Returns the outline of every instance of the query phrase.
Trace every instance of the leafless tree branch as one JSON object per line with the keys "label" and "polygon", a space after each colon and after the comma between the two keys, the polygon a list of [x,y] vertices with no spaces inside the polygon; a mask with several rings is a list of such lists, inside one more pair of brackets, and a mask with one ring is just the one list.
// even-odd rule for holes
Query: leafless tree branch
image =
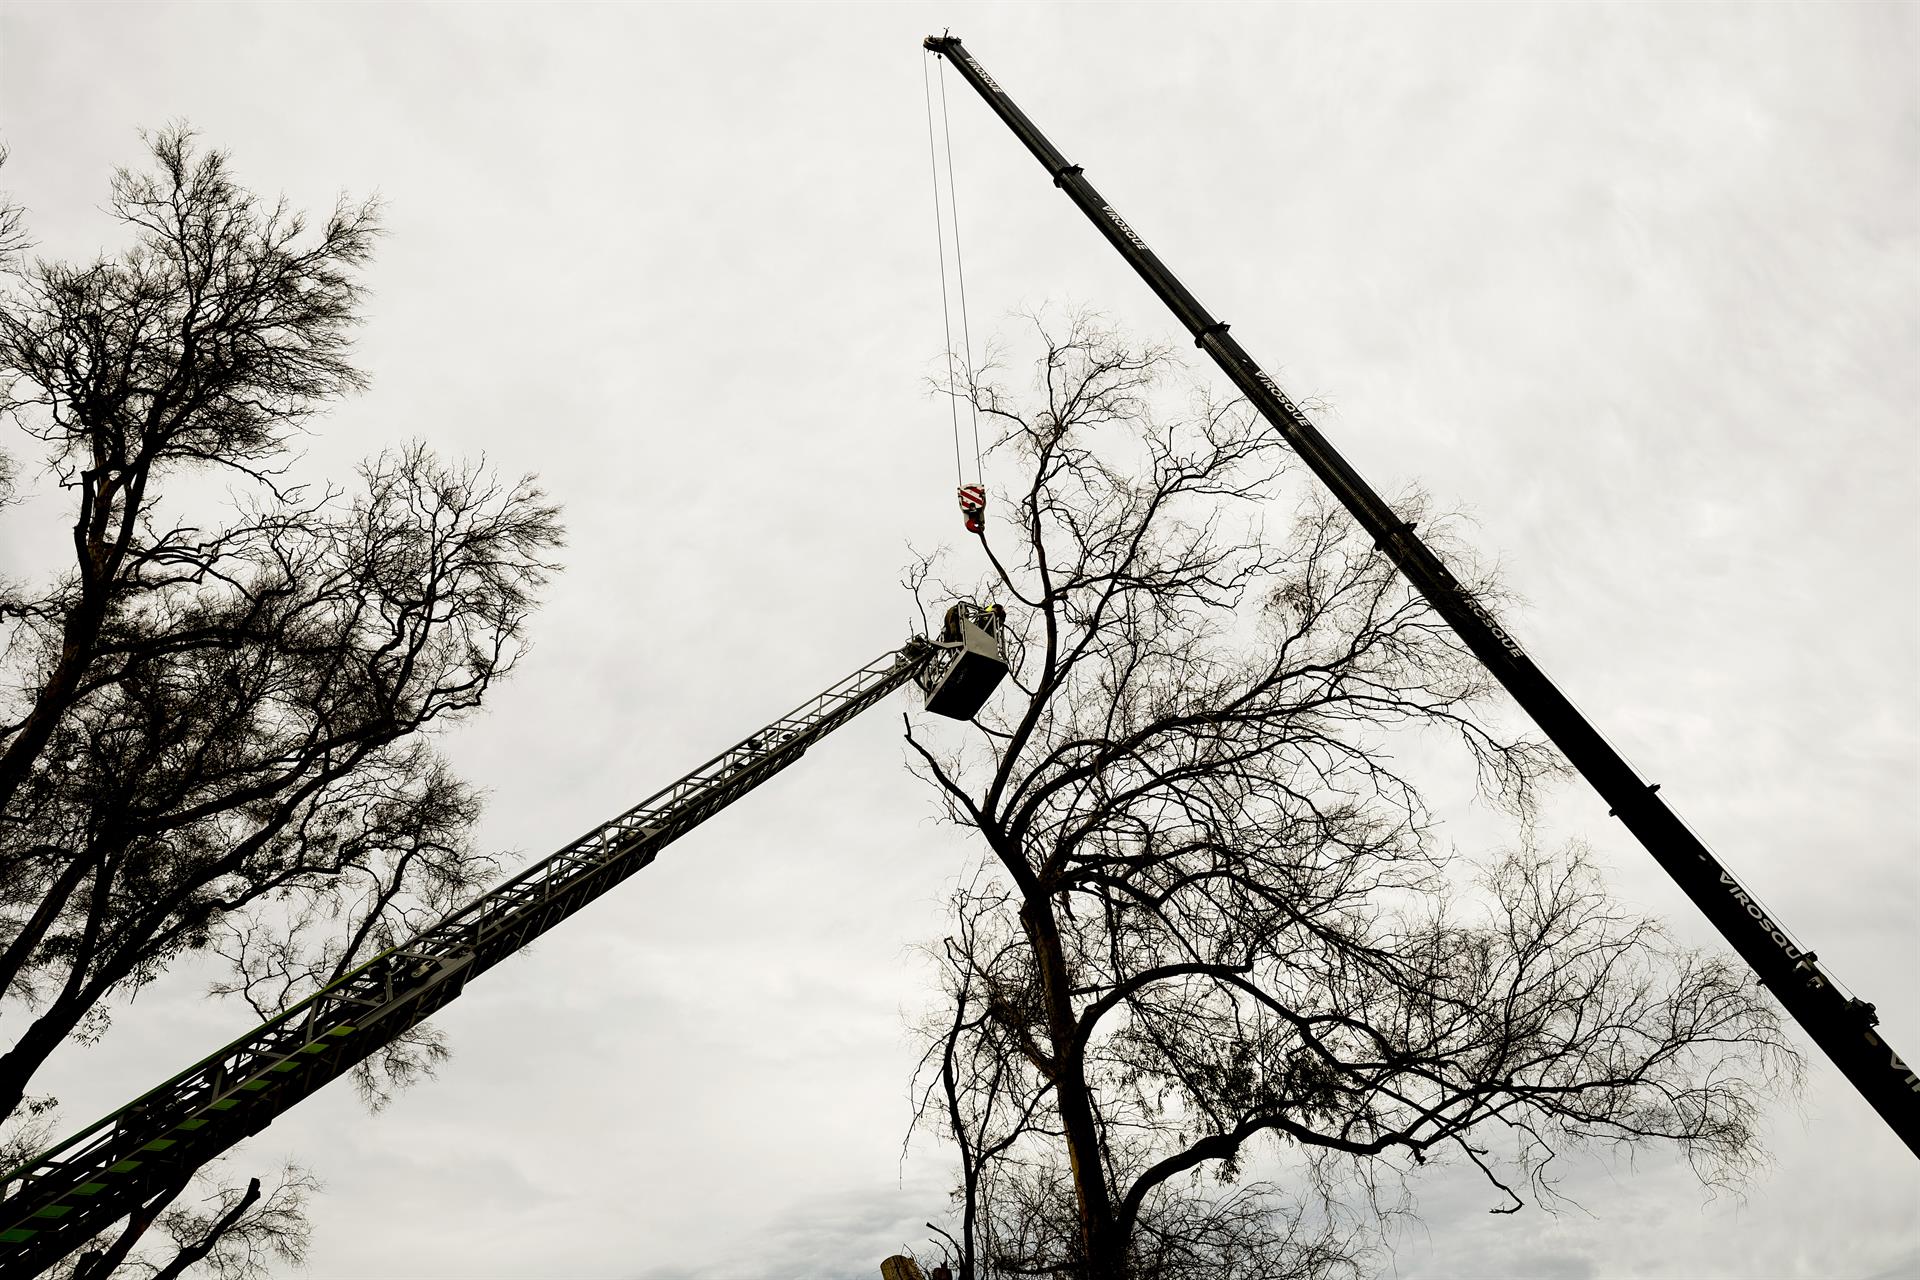
{"label": "leafless tree branch", "polygon": [[[954,1227],[963,1275],[1204,1277],[1354,1274],[1367,1248],[1348,1206],[1411,1165],[1457,1155],[1482,1171],[1505,1212],[1553,1191],[1545,1172],[1555,1152],[1582,1145],[1679,1147],[1709,1179],[1732,1175],[1755,1157],[1759,1100],[1797,1065],[1771,1008],[1734,964],[1684,949],[1613,904],[1578,849],[1549,855],[1527,842],[1535,800],[1564,768],[1546,744],[1507,728],[1491,677],[1337,508],[1305,491],[1280,440],[1241,406],[1196,391],[1169,407],[1178,372],[1166,350],[1133,347],[1086,315],[1034,318],[1042,352],[1031,400],[992,384],[964,389],[1000,431],[993,457],[1017,483],[1008,515],[989,528],[989,574],[972,594],[1025,603],[1010,616],[1018,688],[981,715],[969,740],[908,727],[915,768],[983,843],[986,868],[955,893],[956,932],[933,954],[945,976],[946,1012],[926,1023],[921,1113],[955,1143],[961,1168]],[[1476,878],[1445,849],[1403,757],[1451,754],[1476,772],[1482,794],[1516,818],[1515,849],[1486,857]],[[1254,1157],[1290,1163],[1307,1199],[1243,1179]],[[1461,579],[1498,589],[1455,552]],[[1448,525],[1412,509],[1444,548]],[[930,564],[911,577],[922,590],[938,583]]]}

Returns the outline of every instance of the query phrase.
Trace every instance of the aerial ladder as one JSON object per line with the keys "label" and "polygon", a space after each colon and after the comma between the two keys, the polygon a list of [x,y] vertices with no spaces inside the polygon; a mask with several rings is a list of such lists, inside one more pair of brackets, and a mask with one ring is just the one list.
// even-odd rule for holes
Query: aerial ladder
{"label": "aerial ladder", "polygon": [[35,1276],[125,1216],[176,1191],[200,1168],[458,997],[473,980],[650,864],[662,848],[799,760],[808,748],[912,680],[923,689],[927,711],[959,720],[971,720],[1006,673],[1003,612],[997,607],[961,602],[949,610],[938,638],[917,637],[857,670],[656,793],[273,1018],[0,1179],[0,1278]]}
{"label": "aerial ladder", "polygon": [[1039,130],[956,36],[927,36],[923,47],[949,62],[1175,316],[1259,413],[1267,420],[1558,748],[1755,972],[1759,979],[1915,1154],[1920,1156],[1920,1078],[1875,1031],[1878,1019],[1872,1005],[1843,994],[1811,953],[1795,942],[1656,793],[1557,688],[1495,617],[1332,446],[1296,404],[1167,268],[1141,237]]}

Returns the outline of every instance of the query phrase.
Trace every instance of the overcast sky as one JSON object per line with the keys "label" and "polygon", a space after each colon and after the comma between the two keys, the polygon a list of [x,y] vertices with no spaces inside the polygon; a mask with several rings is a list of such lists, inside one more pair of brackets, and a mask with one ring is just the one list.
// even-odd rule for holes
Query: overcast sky
{"label": "overcast sky", "polygon": [[[1374,485],[1464,507],[1526,604],[1509,629],[1835,974],[1880,1007],[1889,1041],[1920,1058],[1920,736],[1920,25],[1914,5],[892,6],[116,5],[0,5],[0,132],[14,152],[6,176],[49,255],[88,256],[114,239],[101,210],[110,168],[140,159],[135,128],[186,118],[257,188],[318,209],[342,189],[388,202],[361,354],[374,388],[336,411],[310,444],[307,475],[345,477],[354,459],[408,435],[544,478],[572,536],[521,674],[443,746],[491,794],[484,839],[528,858],[545,854],[903,638],[906,545],[959,544],[944,414],[923,389],[941,345],[919,39],[948,25],[1284,387],[1332,401],[1322,426]],[[938,903],[967,850],[903,767],[898,695],[440,1014],[455,1060],[376,1118],[337,1085],[241,1149],[241,1176],[295,1154],[320,1174],[314,1276],[868,1276],[943,1206],[949,1171],[936,1150],[899,1162],[912,1053],[903,1027],[929,987],[911,947],[944,932]],[[1890,1277],[1920,1275],[1920,1182],[1913,1159],[1821,1058],[1802,1100],[1773,1117],[1775,1164],[1738,1197],[1711,1197],[1663,1159],[1568,1168],[1579,1210],[1490,1218],[1497,1196],[1445,1170],[1420,1183],[1426,1227],[1401,1235],[1386,1272],[1400,1276]],[[975,338],[1020,306],[1070,299],[1153,337],[1174,323],[957,77],[948,82]],[[150,989],[98,1048],[61,1057],[48,1075],[74,1129],[235,1035],[249,1020],[185,974]],[[1590,839],[1623,899],[1705,943],[1708,929],[1587,791],[1571,786],[1548,814],[1546,837]],[[1463,810],[1451,834],[1469,853],[1498,829]],[[9,574],[48,540],[9,526]]]}

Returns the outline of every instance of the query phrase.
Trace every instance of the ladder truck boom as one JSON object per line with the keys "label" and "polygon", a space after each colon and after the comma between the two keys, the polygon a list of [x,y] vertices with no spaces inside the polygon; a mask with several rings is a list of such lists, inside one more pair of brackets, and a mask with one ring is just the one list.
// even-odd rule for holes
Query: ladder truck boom
{"label": "ladder truck boom", "polygon": [[999,612],[961,605],[939,643],[920,637],[866,665],[648,798],[440,920],[415,937],[372,958],[323,989],[0,1179],[0,1277],[36,1275],[123,1216],[186,1182],[192,1173],[453,1000],[472,979],[516,952],[652,862],[663,847],[800,759],[807,749],[912,679],[923,686],[929,711],[959,719],[972,718],[1005,671]]}
{"label": "ladder truck boom", "polygon": [[1873,1006],[1843,995],[1810,953],[1801,951],[1648,784],[1620,756],[1479,601],[1335,449],[1275,382],[1153,253],[1143,239],[1038,129],[955,36],[928,36],[923,47],[947,59],[1186,329],[1492,673],[1749,965],[1764,984],[1914,1153],[1920,1156],[1920,1079],[1876,1032]]}

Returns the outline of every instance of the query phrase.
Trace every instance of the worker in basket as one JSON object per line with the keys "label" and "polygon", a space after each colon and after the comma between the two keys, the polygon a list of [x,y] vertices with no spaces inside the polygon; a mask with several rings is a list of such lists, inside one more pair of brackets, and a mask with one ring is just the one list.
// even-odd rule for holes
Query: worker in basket
{"label": "worker in basket", "polygon": [[960,487],[958,491],[960,508],[967,531],[977,535],[984,531],[986,492],[983,485],[969,485]]}
{"label": "worker in basket", "polygon": [[[998,636],[1005,619],[1005,610],[1001,605],[991,603],[978,610],[977,622],[989,635]],[[957,603],[947,610],[943,618],[942,640],[948,642],[956,642],[961,639],[962,605]]]}

